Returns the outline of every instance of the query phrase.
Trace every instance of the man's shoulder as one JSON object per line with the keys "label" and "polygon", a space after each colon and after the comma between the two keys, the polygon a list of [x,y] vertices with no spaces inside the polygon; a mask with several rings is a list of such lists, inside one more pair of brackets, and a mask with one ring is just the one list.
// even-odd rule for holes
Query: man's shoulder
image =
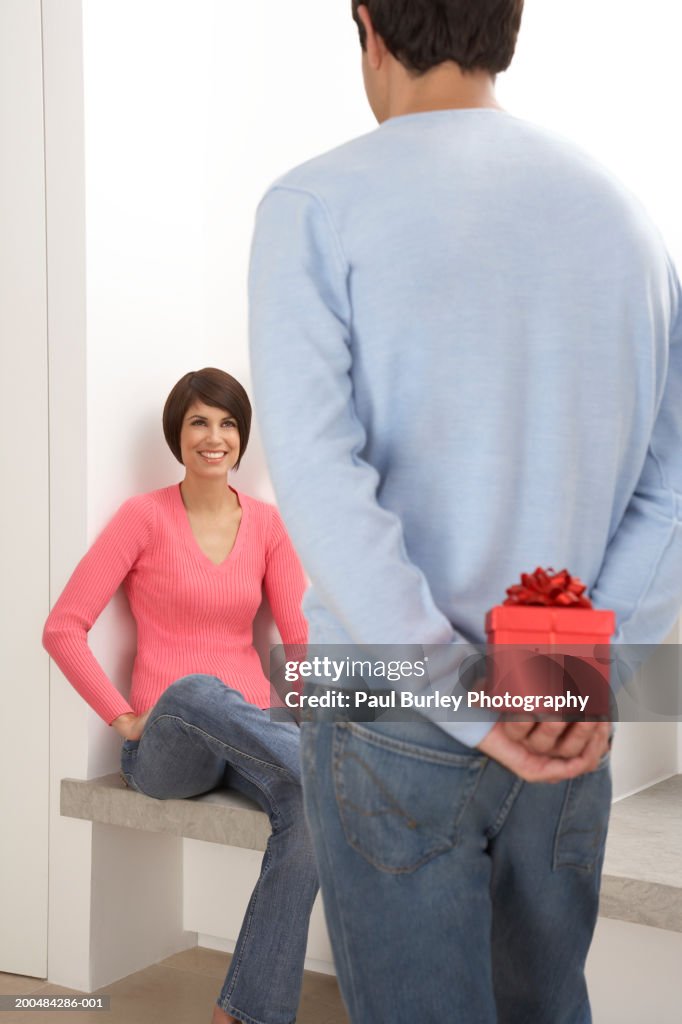
{"label": "man's shoulder", "polygon": [[610,212],[624,224],[634,221],[641,227],[647,225],[648,219],[642,203],[617,173],[581,144],[557,130],[531,121],[509,116],[507,126],[510,148],[515,151],[522,173],[520,179],[528,175],[528,187],[537,187],[540,193],[568,204],[581,196],[588,204],[592,202],[606,213]]}
{"label": "man's shoulder", "polygon": [[[263,201],[280,204],[277,208],[298,211],[307,201],[332,223],[348,258],[384,232],[388,245],[394,243],[391,226],[400,223],[402,233],[422,231],[425,224],[456,235],[458,225],[476,218],[490,238],[505,234],[512,238],[515,223],[571,237],[577,249],[592,245],[594,239],[607,237],[633,265],[662,260],[662,238],[642,203],[624,182],[595,156],[559,132],[503,111],[443,110],[394,118],[373,130],[297,166],[276,180],[266,193]],[[369,214],[374,231],[367,231]]]}
{"label": "man's shoulder", "polygon": [[292,168],[275,180],[265,194],[281,189],[286,190],[308,192],[321,198],[334,191],[334,185],[340,182],[346,183],[348,179],[364,173],[372,159],[379,133],[374,130],[343,143]]}
{"label": "man's shoulder", "polygon": [[[308,192],[323,200],[352,195],[357,203],[366,190],[373,195],[373,185],[383,191],[413,187],[428,192],[432,181],[436,190],[456,190],[459,175],[469,178],[472,171],[494,184],[496,180],[506,184],[518,180],[526,188],[536,180],[544,191],[567,188],[579,190],[601,200],[635,211],[641,211],[641,204],[617,175],[579,144],[555,130],[503,111],[451,111],[443,110],[397,118],[295,166],[273,182],[265,194],[278,190]],[[448,118],[448,114],[467,114],[472,116]],[[359,181],[363,183],[363,194],[356,191]]]}

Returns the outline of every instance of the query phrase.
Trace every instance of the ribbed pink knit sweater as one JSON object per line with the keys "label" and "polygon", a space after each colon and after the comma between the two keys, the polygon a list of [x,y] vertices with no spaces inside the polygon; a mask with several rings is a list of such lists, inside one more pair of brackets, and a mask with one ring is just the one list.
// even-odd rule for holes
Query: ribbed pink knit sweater
{"label": "ribbed pink knit sweater", "polygon": [[[242,516],[234,547],[225,561],[217,566],[202,553],[192,532],[178,485],[130,498],[125,502],[79,563],[46,622],[43,637],[44,646],[79,693],[108,724],[123,713],[141,713],[153,705],[164,690],[179,677],[196,673],[215,675],[259,707],[270,706],[270,689],[251,639],[253,621],[261,602],[263,585],[282,639],[285,644],[306,644],[308,630],[300,606],[305,584],[302,570],[276,508],[239,492]],[[122,582],[137,626],[137,647],[129,704],[113,685],[87,645],[87,633]]]}

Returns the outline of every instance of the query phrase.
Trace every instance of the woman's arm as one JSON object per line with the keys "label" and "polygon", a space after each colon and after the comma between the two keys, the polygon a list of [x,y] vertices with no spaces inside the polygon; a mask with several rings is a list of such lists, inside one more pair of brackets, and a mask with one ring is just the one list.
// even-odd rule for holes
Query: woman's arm
{"label": "woman's arm", "polygon": [[[79,563],[47,619],[43,634],[43,645],[69,681],[94,710],[109,724],[121,716],[138,717],[109,679],[90,649],[87,640],[88,632],[149,542],[154,521],[154,507],[144,494],[125,502]],[[130,733],[137,723],[127,717],[115,726],[120,734],[134,738]]]}
{"label": "woman's arm", "polygon": [[302,656],[302,649],[307,645],[308,633],[307,624],[301,608],[302,598],[306,588],[305,577],[300,563],[277,509],[272,507],[272,519],[266,554],[266,566],[264,580],[265,592],[284,645],[288,648],[296,647],[293,657]]}

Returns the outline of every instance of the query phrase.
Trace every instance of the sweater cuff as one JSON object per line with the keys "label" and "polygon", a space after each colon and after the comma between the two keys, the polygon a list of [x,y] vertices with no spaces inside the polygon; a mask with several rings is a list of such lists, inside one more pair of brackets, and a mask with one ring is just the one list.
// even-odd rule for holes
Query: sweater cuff
{"label": "sweater cuff", "polygon": [[124,698],[119,695],[119,699],[114,698],[100,707],[95,709],[100,716],[110,726],[115,719],[124,714],[137,714],[134,710]]}

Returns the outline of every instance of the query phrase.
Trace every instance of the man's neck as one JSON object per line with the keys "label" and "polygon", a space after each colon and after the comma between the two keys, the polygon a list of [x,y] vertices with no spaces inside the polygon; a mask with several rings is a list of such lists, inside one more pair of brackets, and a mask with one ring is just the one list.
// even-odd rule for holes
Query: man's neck
{"label": "man's neck", "polygon": [[483,71],[464,72],[453,62],[444,63],[419,76],[411,75],[396,61],[392,68],[383,116],[379,118],[380,122],[392,117],[408,114],[450,109],[473,109],[477,108],[502,109],[496,98],[494,77]]}

